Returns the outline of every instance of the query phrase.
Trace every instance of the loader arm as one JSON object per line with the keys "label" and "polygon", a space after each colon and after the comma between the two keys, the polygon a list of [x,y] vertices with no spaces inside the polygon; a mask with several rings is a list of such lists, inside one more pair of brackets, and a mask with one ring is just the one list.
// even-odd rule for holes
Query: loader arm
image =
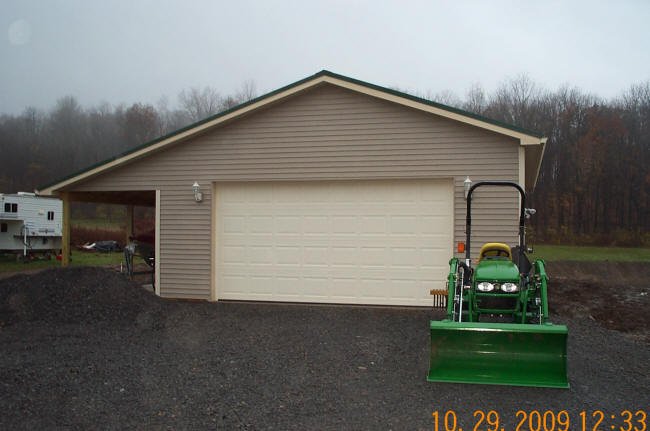
{"label": "loader arm", "polygon": [[538,259],[534,261],[536,283],[538,283],[541,291],[542,305],[542,315],[543,323],[545,323],[548,318],[548,310],[547,289],[547,285],[549,278],[546,273],[545,268],[545,263],[542,259]]}
{"label": "loader arm", "polygon": [[448,297],[447,304],[447,315],[448,319],[453,320],[454,306],[454,299],[457,281],[458,258],[452,258],[449,262],[450,267],[450,271],[447,280]]}

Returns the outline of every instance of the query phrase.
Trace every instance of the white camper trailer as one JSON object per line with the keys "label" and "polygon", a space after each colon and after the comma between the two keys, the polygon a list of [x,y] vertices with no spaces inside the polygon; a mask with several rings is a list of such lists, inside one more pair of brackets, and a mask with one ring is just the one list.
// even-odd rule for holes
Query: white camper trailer
{"label": "white camper trailer", "polygon": [[20,192],[16,194],[0,194],[0,252],[7,252],[18,253],[25,255],[35,252],[57,252],[61,249],[62,231],[62,201],[58,199],[39,197],[32,193]]}

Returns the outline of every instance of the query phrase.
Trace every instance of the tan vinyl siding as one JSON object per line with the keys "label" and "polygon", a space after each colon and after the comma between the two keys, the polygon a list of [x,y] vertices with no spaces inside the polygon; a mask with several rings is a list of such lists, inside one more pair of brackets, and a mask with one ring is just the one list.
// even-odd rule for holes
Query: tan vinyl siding
{"label": "tan vinyl siding", "polygon": [[[209,298],[211,274],[211,232],[212,182],[246,181],[431,178],[453,178],[455,183],[455,241],[464,241],[465,209],[462,184],[468,174],[474,182],[481,180],[519,180],[518,140],[458,122],[381,100],[328,84],[324,84],[281,103],[132,163],[75,186],[73,190],[86,191],[117,190],[160,190],[161,208],[160,245],[161,295],[171,297]],[[473,244],[497,240],[512,244],[516,243],[517,199],[515,191],[490,190],[476,195]],[[198,180],[204,195],[203,203],[195,203],[191,185]]]}

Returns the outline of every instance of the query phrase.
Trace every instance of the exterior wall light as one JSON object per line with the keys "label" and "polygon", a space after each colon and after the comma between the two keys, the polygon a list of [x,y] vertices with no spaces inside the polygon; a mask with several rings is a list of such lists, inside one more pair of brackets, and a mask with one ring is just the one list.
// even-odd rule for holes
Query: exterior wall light
{"label": "exterior wall light", "polygon": [[200,192],[200,184],[199,186],[198,182],[194,182],[193,186],[194,195],[196,202],[202,202],[203,198],[203,194],[204,193]]}
{"label": "exterior wall light", "polygon": [[468,197],[469,191],[471,187],[472,182],[468,176],[464,182],[464,196],[466,200]]}

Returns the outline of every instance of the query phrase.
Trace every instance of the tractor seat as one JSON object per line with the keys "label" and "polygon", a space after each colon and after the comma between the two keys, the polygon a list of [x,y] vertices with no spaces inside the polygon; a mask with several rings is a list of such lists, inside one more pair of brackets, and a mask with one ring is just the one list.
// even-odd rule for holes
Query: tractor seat
{"label": "tractor seat", "polygon": [[503,259],[512,260],[512,254],[511,249],[508,245],[501,243],[485,243],[481,248],[479,254],[479,258],[478,262],[484,259],[489,259],[498,258]]}

